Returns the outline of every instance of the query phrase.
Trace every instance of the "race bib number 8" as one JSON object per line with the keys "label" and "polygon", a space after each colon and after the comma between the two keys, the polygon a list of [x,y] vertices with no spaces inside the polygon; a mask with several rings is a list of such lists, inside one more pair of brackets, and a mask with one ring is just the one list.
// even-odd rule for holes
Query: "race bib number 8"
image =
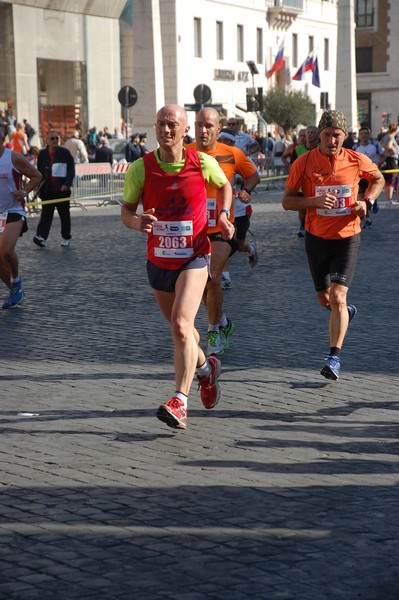
{"label": "race bib number 8", "polygon": [[316,186],[316,196],[320,196],[328,193],[336,196],[335,206],[331,209],[317,208],[316,211],[319,216],[328,216],[330,217],[347,215],[351,213],[351,185],[333,185],[331,186]]}
{"label": "race bib number 8", "polygon": [[194,251],[192,246],[193,234],[193,226],[192,221],[156,221],[153,225],[153,234],[155,236],[154,254],[156,257],[171,258],[188,257],[192,256]]}

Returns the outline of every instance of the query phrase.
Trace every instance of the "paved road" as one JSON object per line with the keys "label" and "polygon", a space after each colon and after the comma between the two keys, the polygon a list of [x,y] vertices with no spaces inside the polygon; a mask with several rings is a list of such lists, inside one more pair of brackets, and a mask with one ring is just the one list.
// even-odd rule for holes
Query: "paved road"
{"label": "paved road", "polygon": [[[47,249],[38,249],[31,241],[37,218],[29,219],[30,231],[18,244],[28,301],[24,308],[1,312],[0,563],[0,598],[9,600],[114,600],[399,600],[399,466],[398,387],[399,209],[384,209],[375,217],[373,229],[364,232],[362,250],[350,298],[360,311],[350,327],[342,358],[342,378],[331,383],[319,375],[328,346],[327,314],[318,307],[307,267],[302,240],[296,238],[297,217],[280,209],[276,192],[256,195],[257,207],[252,220],[261,256],[258,267],[250,271],[243,256],[233,258],[233,288],[225,294],[225,306],[238,327],[223,362],[223,397],[214,411],[203,410],[195,384],[190,397],[189,425],[185,432],[169,429],[154,417],[156,408],[174,391],[169,330],[158,313],[146,281],[144,237],[124,229],[114,206],[73,212],[73,243],[70,249],[59,248],[59,221],[55,220]],[[205,311],[199,310],[198,329],[206,333]]]}

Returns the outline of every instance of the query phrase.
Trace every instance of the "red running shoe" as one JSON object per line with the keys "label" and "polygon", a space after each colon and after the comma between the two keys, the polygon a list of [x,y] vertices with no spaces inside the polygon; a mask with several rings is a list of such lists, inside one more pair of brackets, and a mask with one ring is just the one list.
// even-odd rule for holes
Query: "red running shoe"
{"label": "red running shoe", "polygon": [[187,410],[182,400],[175,396],[173,396],[158,408],[156,415],[158,419],[166,423],[169,427],[181,429],[186,429],[187,415]]}
{"label": "red running shoe", "polygon": [[206,409],[211,409],[215,407],[219,400],[220,394],[220,386],[218,381],[221,371],[221,362],[215,356],[211,356],[207,359],[210,364],[212,370],[210,376],[198,377],[198,387],[200,390],[201,399],[203,404]]}

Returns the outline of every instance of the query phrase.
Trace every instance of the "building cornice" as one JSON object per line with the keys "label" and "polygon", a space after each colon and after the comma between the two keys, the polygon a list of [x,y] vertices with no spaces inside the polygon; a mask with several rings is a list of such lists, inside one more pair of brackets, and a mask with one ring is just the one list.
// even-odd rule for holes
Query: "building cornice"
{"label": "building cornice", "polygon": [[80,14],[94,16],[119,19],[126,4],[126,0],[3,0],[3,2],[10,4],[15,4],[38,9],[42,9]]}
{"label": "building cornice", "polygon": [[303,11],[301,8],[289,7],[282,5],[275,5],[277,6],[267,7],[267,18],[269,25],[271,29],[280,29],[286,31],[288,30],[299,15],[303,13]]}

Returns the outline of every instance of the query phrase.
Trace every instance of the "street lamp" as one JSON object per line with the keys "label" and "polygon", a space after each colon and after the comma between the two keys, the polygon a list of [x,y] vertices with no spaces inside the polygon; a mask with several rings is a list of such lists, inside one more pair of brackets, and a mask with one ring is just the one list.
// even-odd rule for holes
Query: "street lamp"
{"label": "street lamp", "polygon": [[258,69],[254,61],[247,61],[247,65],[250,72],[252,76],[252,86],[255,87],[254,84],[254,75],[259,73]]}

